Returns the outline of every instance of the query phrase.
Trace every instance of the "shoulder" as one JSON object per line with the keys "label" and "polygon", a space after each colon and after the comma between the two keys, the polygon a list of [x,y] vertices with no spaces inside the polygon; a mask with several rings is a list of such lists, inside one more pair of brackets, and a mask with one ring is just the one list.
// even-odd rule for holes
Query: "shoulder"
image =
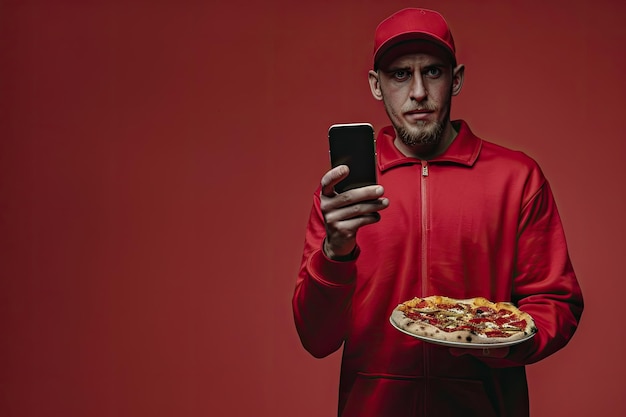
{"label": "shoulder", "polygon": [[504,173],[508,172],[512,174],[533,178],[538,181],[544,181],[544,176],[542,171],[536,160],[522,151],[511,149],[487,140],[482,139],[482,147],[477,162],[478,165],[482,164],[489,165],[495,170]]}
{"label": "shoulder", "polygon": [[508,148],[490,141],[482,139],[482,147],[479,159],[480,158],[487,159],[494,159],[501,160],[506,163],[514,164],[514,166],[520,168],[525,167],[528,169],[539,169],[538,163],[531,157],[522,151]]}
{"label": "shoulder", "polygon": [[500,180],[505,182],[507,186],[522,190],[524,199],[528,199],[542,189],[547,182],[543,172],[536,160],[524,152],[503,146],[489,140],[481,139],[482,144],[480,153],[477,159],[475,166],[478,170],[485,171],[490,175],[498,176]]}

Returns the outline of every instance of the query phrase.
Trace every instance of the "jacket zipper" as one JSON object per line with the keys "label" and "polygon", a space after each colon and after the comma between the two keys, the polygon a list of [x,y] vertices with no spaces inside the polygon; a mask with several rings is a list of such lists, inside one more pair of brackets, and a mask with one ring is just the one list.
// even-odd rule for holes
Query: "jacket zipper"
{"label": "jacket zipper", "polygon": [[[421,257],[421,284],[422,298],[430,295],[427,293],[428,287],[428,231],[429,227],[428,222],[428,207],[427,178],[429,175],[429,169],[427,161],[421,161],[422,172],[421,175]],[[422,404],[424,415],[428,415],[427,410],[427,405],[429,394],[429,351],[428,346],[425,342],[423,345],[424,369],[424,388]]]}
{"label": "jacket zipper", "polygon": [[422,297],[428,296],[427,289],[427,275],[428,267],[427,269],[428,254],[427,250],[428,232],[428,228],[427,185],[427,178],[429,174],[429,169],[427,161],[421,161],[422,168],[421,185],[421,253],[422,291]]}

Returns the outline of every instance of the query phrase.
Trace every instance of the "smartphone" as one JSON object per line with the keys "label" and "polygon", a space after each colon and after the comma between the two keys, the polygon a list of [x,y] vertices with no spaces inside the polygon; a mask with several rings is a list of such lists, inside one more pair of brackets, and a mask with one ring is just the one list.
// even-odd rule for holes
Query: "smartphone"
{"label": "smartphone", "polygon": [[351,189],[369,185],[373,185],[377,183],[376,169],[376,151],[374,130],[371,124],[367,123],[351,123],[349,124],[335,124],[330,127],[328,132],[329,140],[329,149],[331,165],[333,167],[340,165],[347,165],[350,170],[348,177],[338,183],[335,187],[336,192],[340,193]]}

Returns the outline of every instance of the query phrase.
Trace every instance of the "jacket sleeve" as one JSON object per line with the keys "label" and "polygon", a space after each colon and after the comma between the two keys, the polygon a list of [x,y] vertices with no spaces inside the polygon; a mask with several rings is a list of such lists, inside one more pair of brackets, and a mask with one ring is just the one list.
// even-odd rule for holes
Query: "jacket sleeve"
{"label": "jacket sleeve", "polygon": [[[356,267],[356,261],[340,262],[328,259],[321,250],[326,233],[322,214],[320,209],[319,190],[314,194],[314,201],[307,227],[303,253],[300,269],[292,302],[295,324],[304,348],[314,356],[319,358],[324,357],[339,349],[343,343],[349,322],[351,300],[355,285]],[[357,251],[355,258],[359,256]]]}
{"label": "jacket sleeve", "polygon": [[529,341],[512,347],[508,356],[501,360],[487,360],[493,367],[516,366],[534,363],[550,355],[565,346],[572,337],[578,325],[583,309],[583,296],[569,257],[563,228],[551,190],[547,181],[540,173],[534,184],[539,183],[539,187],[530,187],[536,190],[523,205],[519,222],[516,267],[513,283],[513,300],[520,309],[532,315],[538,330],[535,336]]}

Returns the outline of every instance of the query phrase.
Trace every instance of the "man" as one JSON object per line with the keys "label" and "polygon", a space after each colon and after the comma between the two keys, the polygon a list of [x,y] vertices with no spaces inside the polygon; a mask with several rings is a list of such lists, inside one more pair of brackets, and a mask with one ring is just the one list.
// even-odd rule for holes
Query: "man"
{"label": "man", "polygon": [[[464,121],[450,121],[451,100],[463,86],[464,66],[456,63],[455,44],[447,24],[439,13],[422,9],[404,9],[380,23],[375,34],[374,69],[368,73],[373,98],[382,101],[392,125],[381,130],[377,137],[379,185],[363,187],[337,194],[333,187],[349,173],[345,165],[326,172],[316,193],[307,231],[302,262],[293,300],[295,322],[304,347],[315,357],[323,357],[343,347],[339,400],[340,417],[447,416],[527,416],[529,412],[525,365],[538,361],[565,346],[575,332],[583,307],[582,295],[569,259],[564,235],[550,187],[536,163],[521,152],[512,151],[477,138]],[[431,295],[442,295],[461,299],[481,296],[493,301],[511,301],[534,318],[538,331],[535,337],[512,347],[483,350],[451,348],[426,343],[398,331],[389,324],[390,313],[401,301]]]}

